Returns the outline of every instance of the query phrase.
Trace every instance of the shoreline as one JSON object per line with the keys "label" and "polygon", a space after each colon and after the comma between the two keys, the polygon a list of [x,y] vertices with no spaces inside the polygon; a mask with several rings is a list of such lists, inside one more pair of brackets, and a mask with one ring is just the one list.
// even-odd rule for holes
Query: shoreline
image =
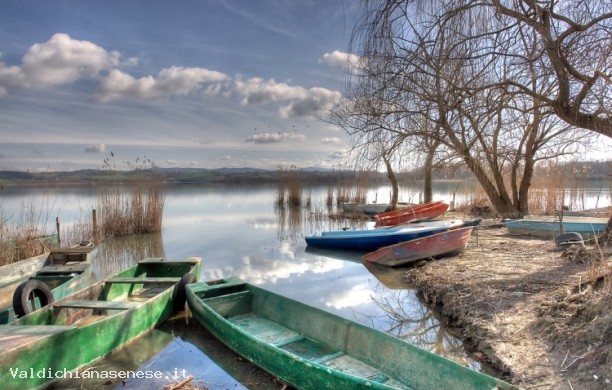
{"label": "shoreline", "polygon": [[[590,262],[577,259],[562,250],[558,250],[552,241],[512,235],[496,221],[486,219],[472,237],[466,250],[458,256],[428,262],[422,267],[406,271],[406,281],[415,288],[422,299],[446,316],[468,349],[475,351],[477,356],[504,374],[504,379],[527,389],[612,389],[612,323],[612,304],[609,293],[602,294],[603,283]],[[609,274],[612,264],[608,253],[595,270]]]}

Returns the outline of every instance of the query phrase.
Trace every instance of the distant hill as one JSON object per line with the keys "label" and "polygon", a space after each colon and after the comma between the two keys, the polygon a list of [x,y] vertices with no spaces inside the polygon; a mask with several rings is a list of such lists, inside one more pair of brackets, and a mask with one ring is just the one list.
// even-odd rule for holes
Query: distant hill
{"label": "distant hill", "polygon": [[[216,169],[194,168],[155,168],[150,169],[127,171],[92,170],[83,170],[60,172],[44,172],[38,173],[10,171],[0,171],[0,186],[39,185],[79,185],[132,182],[146,180],[152,177],[168,183],[270,183],[279,181],[281,178],[286,179],[287,172],[246,167],[240,168],[220,168]],[[326,169],[310,168],[293,171],[300,176],[300,180],[304,182],[324,182],[336,180],[342,177],[351,177],[359,174],[351,171],[334,171]],[[376,172],[371,173],[373,179],[378,178],[382,181],[386,180],[384,174]]]}
{"label": "distant hill", "polygon": [[[288,174],[298,175],[302,183],[341,183],[345,178],[350,180],[365,173],[345,170],[334,170],[312,167],[302,168],[295,170],[269,170],[249,167],[208,169],[204,168],[156,168],[128,171],[115,171],[94,169],[60,172],[47,172],[37,173],[14,171],[0,171],[0,187],[31,185],[84,185],[141,181],[153,177],[168,183],[271,183],[288,179]],[[584,179],[598,179],[609,178],[612,171],[612,161],[594,161],[590,162],[569,162],[555,167],[556,172],[567,172]],[[434,171],[434,180],[463,180],[474,177],[466,167],[455,167],[447,169],[438,169]],[[400,182],[407,182],[423,179],[423,171],[418,169],[410,172],[401,172],[395,174]],[[368,183],[389,183],[386,173],[369,171],[365,172]],[[537,167],[535,175],[547,175],[548,171],[544,168]]]}

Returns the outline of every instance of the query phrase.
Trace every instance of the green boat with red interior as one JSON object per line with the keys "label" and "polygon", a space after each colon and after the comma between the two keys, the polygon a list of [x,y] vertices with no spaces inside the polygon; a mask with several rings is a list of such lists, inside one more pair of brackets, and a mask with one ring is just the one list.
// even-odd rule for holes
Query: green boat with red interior
{"label": "green boat with red interior", "polygon": [[16,320],[8,325],[0,325],[0,381],[2,389],[30,389],[44,387],[58,375],[62,375],[92,362],[150,330],[169,316],[173,310],[182,310],[185,306],[186,295],[185,286],[196,281],[201,271],[201,258],[194,257],[181,260],[168,260],[161,258],[152,258],[141,261],[136,265],[115,275],[81,290]]}
{"label": "green boat with red interior", "polygon": [[422,349],[391,335],[249,284],[237,278],[190,284],[186,287],[187,301],[194,316],[214,335],[232,349],[256,365],[296,387],[302,389],[407,389],[500,390],[517,389],[517,387]]}

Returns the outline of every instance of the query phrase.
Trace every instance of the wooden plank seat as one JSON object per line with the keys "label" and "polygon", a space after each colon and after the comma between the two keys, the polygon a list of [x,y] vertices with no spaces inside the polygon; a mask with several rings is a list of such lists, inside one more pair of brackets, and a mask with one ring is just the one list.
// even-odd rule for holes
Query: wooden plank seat
{"label": "wooden plank seat", "polygon": [[83,308],[101,310],[126,310],[141,304],[140,302],[126,301],[109,301],[87,300],[67,300],[65,301],[60,301],[53,304],[54,307],[59,308]]}
{"label": "wooden plank seat", "polygon": [[149,283],[170,284],[175,284],[179,282],[181,278],[179,277],[119,277],[115,278],[110,278],[105,281],[107,283],[136,283],[145,284]]}

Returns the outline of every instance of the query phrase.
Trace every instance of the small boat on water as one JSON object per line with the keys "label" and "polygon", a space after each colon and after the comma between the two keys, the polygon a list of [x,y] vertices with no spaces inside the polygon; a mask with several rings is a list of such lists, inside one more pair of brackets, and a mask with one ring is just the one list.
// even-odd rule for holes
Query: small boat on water
{"label": "small boat on water", "polygon": [[503,221],[510,234],[532,235],[538,237],[552,238],[562,233],[569,232],[575,232],[580,234],[584,238],[592,237],[603,233],[607,224],[608,218],[565,216],[561,219],[557,216],[526,216],[522,219],[512,220],[507,220]]}
{"label": "small boat on water", "polygon": [[341,249],[359,251],[372,251],[385,246],[441,232],[449,229],[448,224],[443,221],[434,221],[438,223],[431,222],[424,226],[415,225],[409,227],[405,226],[395,229],[382,229],[354,230],[323,232],[317,233],[305,237],[306,243],[311,246]]}
{"label": "small boat on water", "polygon": [[398,209],[393,211],[382,213],[375,215],[376,226],[391,226],[405,223],[413,220],[432,219],[440,216],[448,210],[449,205],[441,201],[437,201],[420,205]]}
{"label": "small boat on water", "polygon": [[87,241],[78,245],[56,249],[38,256],[23,260],[0,267],[0,324],[5,324],[38,308],[79,290],[91,284],[95,280],[92,271],[92,264],[97,252],[97,247]]}
{"label": "small boat on water", "polygon": [[90,286],[16,320],[8,325],[0,325],[0,349],[3,353],[0,359],[0,382],[5,390],[41,387],[54,378],[55,372],[66,373],[89,363],[126,344],[165,320],[173,310],[183,310],[186,300],[185,286],[197,280],[200,274],[200,258],[190,258],[183,260],[167,260],[160,258],[142,260],[136,265],[113,276]]}
{"label": "small boat on water", "polygon": [[373,215],[384,212],[392,206],[391,204],[381,203],[361,203],[347,202],[342,204],[343,211],[345,214],[349,214],[353,213],[358,214]]}
{"label": "small boat on water", "polygon": [[[389,203],[364,203],[346,202],[342,204],[343,212],[346,214],[356,213],[354,214],[363,214],[371,216],[381,213],[383,213],[393,207],[393,205]],[[409,203],[399,202],[396,206],[398,209],[408,207],[414,206],[414,204]]]}
{"label": "small boat on water", "polygon": [[390,232],[397,231],[408,228],[439,227],[444,227],[448,229],[454,229],[463,226],[467,223],[468,224],[473,223],[473,221],[466,221],[458,219],[450,219],[448,220],[424,221],[409,222],[404,224],[385,227],[377,227],[373,229],[349,229],[326,231],[319,233],[323,236],[332,236],[336,235],[343,236],[358,234],[358,235],[365,234],[379,234],[382,232]]}
{"label": "small boat on water", "polygon": [[434,354],[388,334],[249,284],[237,278],[190,284],[186,288],[188,304],[195,318],[223,343],[253,363],[297,388],[304,389],[398,389],[510,390],[517,387]]}
{"label": "small boat on water", "polygon": [[418,260],[431,258],[446,257],[461,253],[467,246],[470,237],[474,228],[473,226],[467,226],[403,242],[394,245],[383,247],[376,251],[366,254],[361,258],[366,261],[388,266],[395,266],[404,265]]}

